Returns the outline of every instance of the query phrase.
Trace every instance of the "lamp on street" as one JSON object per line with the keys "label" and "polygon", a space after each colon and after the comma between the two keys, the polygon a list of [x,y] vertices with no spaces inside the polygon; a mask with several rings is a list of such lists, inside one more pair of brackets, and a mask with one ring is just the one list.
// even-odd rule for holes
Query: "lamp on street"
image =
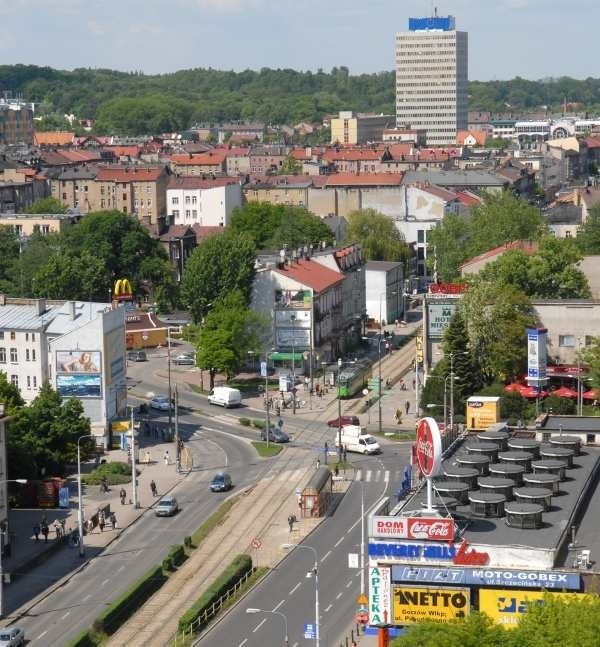
{"label": "lamp on street", "polygon": [[318,572],[318,555],[316,549],[313,547],[301,544],[291,544],[287,543],[282,545],[283,549],[288,550],[294,548],[302,549],[311,551],[314,556],[314,565],[312,571],[307,572],[307,577],[314,576],[315,584],[315,646],[319,647],[320,643],[319,607],[319,595]]}
{"label": "lamp on street", "polygon": [[89,434],[78,437],[77,441],[77,454],[78,476],[78,521],[79,543],[79,556],[83,557],[85,553],[83,535],[83,506],[82,491],[81,468],[81,457],[80,440],[88,438],[93,438],[94,434]]}
{"label": "lamp on street", "polygon": [[340,383],[340,378],[342,366],[342,359],[338,358],[337,388],[338,410],[338,447],[339,455],[341,458],[342,448],[342,444],[341,435],[342,429],[341,406]]}
{"label": "lamp on street", "polygon": [[288,647],[289,643],[288,634],[288,626],[287,619],[286,615],[279,611],[273,610],[266,610],[258,608],[247,608],[246,611],[247,614],[257,614],[262,613],[276,615],[280,616],[282,618],[284,625],[284,647]]}
{"label": "lamp on street", "polygon": [[290,320],[292,324],[292,389],[292,411],[295,416],[296,410],[296,387],[295,364],[295,327],[296,315],[292,313],[290,316]]}
{"label": "lamp on street", "polygon": [[[135,462],[135,441],[134,418],[134,407],[129,404],[131,411],[131,420],[130,424],[131,428],[131,442],[130,446],[132,470],[132,495],[134,509],[138,509],[139,505],[137,491],[137,478]],[[169,399],[169,407],[171,406],[171,402]]]}
{"label": "lamp on street", "polygon": [[[2,557],[3,541],[0,545],[0,618],[4,617],[4,609],[3,582],[4,576],[2,566]],[[25,484],[28,482],[27,479],[14,479],[4,480],[0,481],[0,484],[13,483]],[[6,530],[2,530],[2,534],[5,534]]]}
{"label": "lamp on street", "polygon": [[382,308],[382,297],[386,296],[386,314],[387,312],[387,295],[396,295],[396,290],[391,292],[381,292],[379,298],[379,332],[378,355],[378,379],[379,383],[378,390],[378,432],[382,434],[382,408],[381,404],[382,392],[382,369],[381,362],[382,358],[381,353],[381,347],[383,335]]}

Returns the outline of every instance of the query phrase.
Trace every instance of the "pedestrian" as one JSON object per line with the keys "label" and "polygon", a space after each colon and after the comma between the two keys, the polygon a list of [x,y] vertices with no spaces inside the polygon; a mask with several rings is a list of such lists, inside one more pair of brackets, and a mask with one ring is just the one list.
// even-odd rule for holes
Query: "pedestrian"
{"label": "pedestrian", "polygon": [[164,463],[165,465],[169,465],[170,461],[169,453],[167,449],[164,454]]}
{"label": "pedestrian", "polygon": [[347,461],[347,446],[344,446],[343,451],[343,462],[346,463]]}
{"label": "pedestrian", "polygon": [[100,528],[101,532],[103,532],[105,525],[106,520],[105,519],[105,515],[103,511],[100,511],[99,515],[98,516],[98,524]]}
{"label": "pedestrian", "polygon": [[339,476],[339,467],[336,463],[334,470],[334,476],[337,477]]}
{"label": "pedestrian", "polygon": [[320,460],[321,459],[317,458],[316,463],[316,469],[318,470],[320,467]]}
{"label": "pedestrian", "polygon": [[395,413],[395,419],[397,424],[401,424],[402,422],[402,413],[400,409],[397,409]]}
{"label": "pedestrian", "polygon": [[33,532],[35,539],[36,542],[39,541],[39,537],[41,530],[40,525],[38,524],[34,524],[33,528]]}
{"label": "pedestrian", "polygon": [[126,500],[126,492],[124,488],[121,488],[119,495],[120,497],[121,505],[124,505]]}
{"label": "pedestrian", "polygon": [[151,480],[150,485],[152,496],[155,497],[157,496],[157,488],[156,484],[154,480]]}
{"label": "pedestrian", "polygon": [[144,460],[146,464],[149,464],[151,459],[149,450],[145,452]]}
{"label": "pedestrian", "polygon": [[279,400],[277,400],[276,403],[275,408],[275,412],[278,417],[280,416],[281,412]]}
{"label": "pedestrian", "polygon": [[290,514],[288,517],[289,532],[291,533],[293,530],[293,525],[297,520],[295,515],[294,514]]}
{"label": "pedestrian", "polygon": [[391,385],[391,380],[388,376],[385,381],[385,385],[386,389],[389,389]]}
{"label": "pedestrian", "polygon": [[54,519],[56,520],[53,523],[53,527],[55,531],[57,541],[61,536],[61,527],[59,522],[58,519]]}
{"label": "pedestrian", "polygon": [[44,537],[45,542],[47,542],[48,541],[49,529],[48,525],[44,523],[41,527],[41,532]]}
{"label": "pedestrian", "polygon": [[416,381],[413,377],[412,383],[412,387],[414,391],[416,385]]}
{"label": "pedestrian", "polygon": [[319,397],[321,396],[321,388],[319,383],[317,383],[315,387],[316,396]]}
{"label": "pedestrian", "polygon": [[61,532],[62,536],[65,536],[65,519],[63,518],[59,521],[61,528]]}
{"label": "pedestrian", "polygon": [[328,457],[329,448],[327,440],[325,441],[324,446],[324,450],[325,462],[327,465]]}
{"label": "pedestrian", "polygon": [[110,517],[110,521],[112,526],[112,529],[115,530],[116,528],[117,521],[116,516],[117,515],[113,512]]}
{"label": "pedestrian", "polygon": [[405,403],[405,409],[406,415],[408,415],[410,407],[410,402],[407,400]]}

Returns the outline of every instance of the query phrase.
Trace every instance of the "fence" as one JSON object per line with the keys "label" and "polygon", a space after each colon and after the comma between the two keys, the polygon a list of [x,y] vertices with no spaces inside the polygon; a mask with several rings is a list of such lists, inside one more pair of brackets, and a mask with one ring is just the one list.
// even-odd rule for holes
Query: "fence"
{"label": "fence", "polygon": [[190,644],[197,632],[219,614],[228,601],[235,597],[241,588],[244,586],[248,579],[254,575],[256,567],[249,571],[208,609],[201,614],[194,622],[190,624],[189,628],[183,632],[177,632],[170,643],[170,647],[184,647]]}

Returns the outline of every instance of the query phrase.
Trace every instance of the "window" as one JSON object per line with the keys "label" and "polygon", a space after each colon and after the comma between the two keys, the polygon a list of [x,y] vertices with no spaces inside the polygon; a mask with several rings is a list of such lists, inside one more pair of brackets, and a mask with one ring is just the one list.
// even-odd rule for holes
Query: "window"
{"label": "window", "polygon": [[197,196],[192,196],[192,204],[196,204],[197,202]]}
{"label": "window", "polygon": [[4,331],[0,331],[0,340],[3,340],[4,338]]}
{"label": "window", "polygon": [[26,349],[26,361],[30,361],[30,350],[28,349]]}
{"label": "window", "polygon": [[425,235],[425,231],[421,229],[417,230],[417,241],[419,244],[423,244],[425,241],[424,239]]}
{"label": "window", "polygon": [[147,205],[149,208],[152,204],[152,202],[151,198],[148,198],[147,201]]}
{"label": "window", "polygon": [[11,331],[10,334],[10,338],[11,340],[15,340],[16,338],[16,333],[13,331]]}
{"label": "window", "polygon": [[15,348],[10,348],[10,362],[12,363],[16,363],[18,360],[17,349]]}
{"label": "window", "polygon": [[185,215],[186,219],[189,219],[190,217],[190,211],[189,209],[185,211]]}
{"label": "window", "polygon": [[31,387],[31,379],[29,375],[27,377],[27,388],[30,389]]}
{"label": "window", "polygon": [[193,219],[196,219],[197,217],[197,210],[192,210],[192,215]]}
{"label": "window", "polygon": [[122,198],[124,201],[127,200],[127,195],[128,194],[124,193],[122,194]]}
{"label": "window", "polygon": [[104,195],[105,193],[105,187],[102,185],[100,188],[100,195]]}
{"label": "window", "polygon": [[37,387],[37,377],[35,376],[33,376],[33,388],[36,389]]}
{"label": "window", "polygon": [[41,228],[41,233],[44,234],[49,234],[50,232],[50,226],[48,225],[42,225]]}
{"label": "window", "polygon": [[185,198],[185,204],[190,204],[191,199],[189,195],[186,195]]}
{"label": "window", "polygon": [[26,332],[25,335],[25,341],[29,341],[29,333]]}
{"label": "window", "polygon": [[573,335],[559,335],[559,346],[562,347],[575,347],[575,336]]}
{"label": "window", "polygon": [[585,347],[589,347],[594,345],[594,343],[595,337],[593,336],[585,335],[584,341]]}
{"label": "window", "polygon": [[172,214],[174,218],[178,218],[179,216],[179,212],[180,214],[179,210],[173,210]]}
{"label": "window", "polygon": [[105,205],[105,200],[103,199],[102,198],[100,202],[101,204],[101,208],[103,208],[107,205]]}
{"label": "window", "polygon": [[4,347],[0,347],[0,362],[1,364],[5,364],[6,362],[6,350]]}
{"label": "window", "polygon": [[172,200],[172,204],[174,205],[178,205],[179,203],[179,198],[177,197],[173,197]]}
{"label": "window", "polygon": [[[34,342],[35,342],[35,333],[32,333],[31,336],[31,341]],[[0,339],[3,339],[3,333],[1,338],[0,336]]]}
{"label": "window", "polygon": [[18,375],[11,375],[10,380],[12,385],[18,388],[19,385],[18,380]]}
{"label": "window", "polygon": [[35,349],[32,349],[32,361],[36,361],[36,353]]}

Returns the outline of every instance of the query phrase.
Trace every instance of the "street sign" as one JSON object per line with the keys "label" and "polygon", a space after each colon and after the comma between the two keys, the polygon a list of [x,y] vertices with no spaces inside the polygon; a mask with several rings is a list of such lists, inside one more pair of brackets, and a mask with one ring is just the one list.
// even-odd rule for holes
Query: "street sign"
{"label": "street sign", "polygon": [[304,626],[303,634],[305,639],[312,640],[316,640],[316,628],[315,624],[311,623],[305,623]]}
{"label": "street sign", "polygon": [[267,377],[267,362],[265,361],[261,361],[260,364],[260,371],[261,377]]}
{"label": "street sign", "polygon": [[359,557],[358,553],[349,553],[348,556],[348,567],[352,569],[356,569],[359,568]]}
{"label": "street sign", "polygon": [[359,595],[357,599],[357,604],[363,606],[368,604],[368,600],[367,596],[363,593]]}
{"label": "street sign", "polygon": [[261,540],[257,537],[256,537],[252,540],[251,544],[252,548],[256,550],[260,549],[262,545],[262,544]]}
{"label": "street sign", "polygon": [[358,624],[360,624],[364,625],[368,624],[369,617],[367,612],[361,611],[360,611],[356,614],[355,619]]}
{"label": "street sign", "polygon": [[369,393],[368,388],[367,390],[366,388],[362,390],[362,392],[363,396],[367,396]]}

